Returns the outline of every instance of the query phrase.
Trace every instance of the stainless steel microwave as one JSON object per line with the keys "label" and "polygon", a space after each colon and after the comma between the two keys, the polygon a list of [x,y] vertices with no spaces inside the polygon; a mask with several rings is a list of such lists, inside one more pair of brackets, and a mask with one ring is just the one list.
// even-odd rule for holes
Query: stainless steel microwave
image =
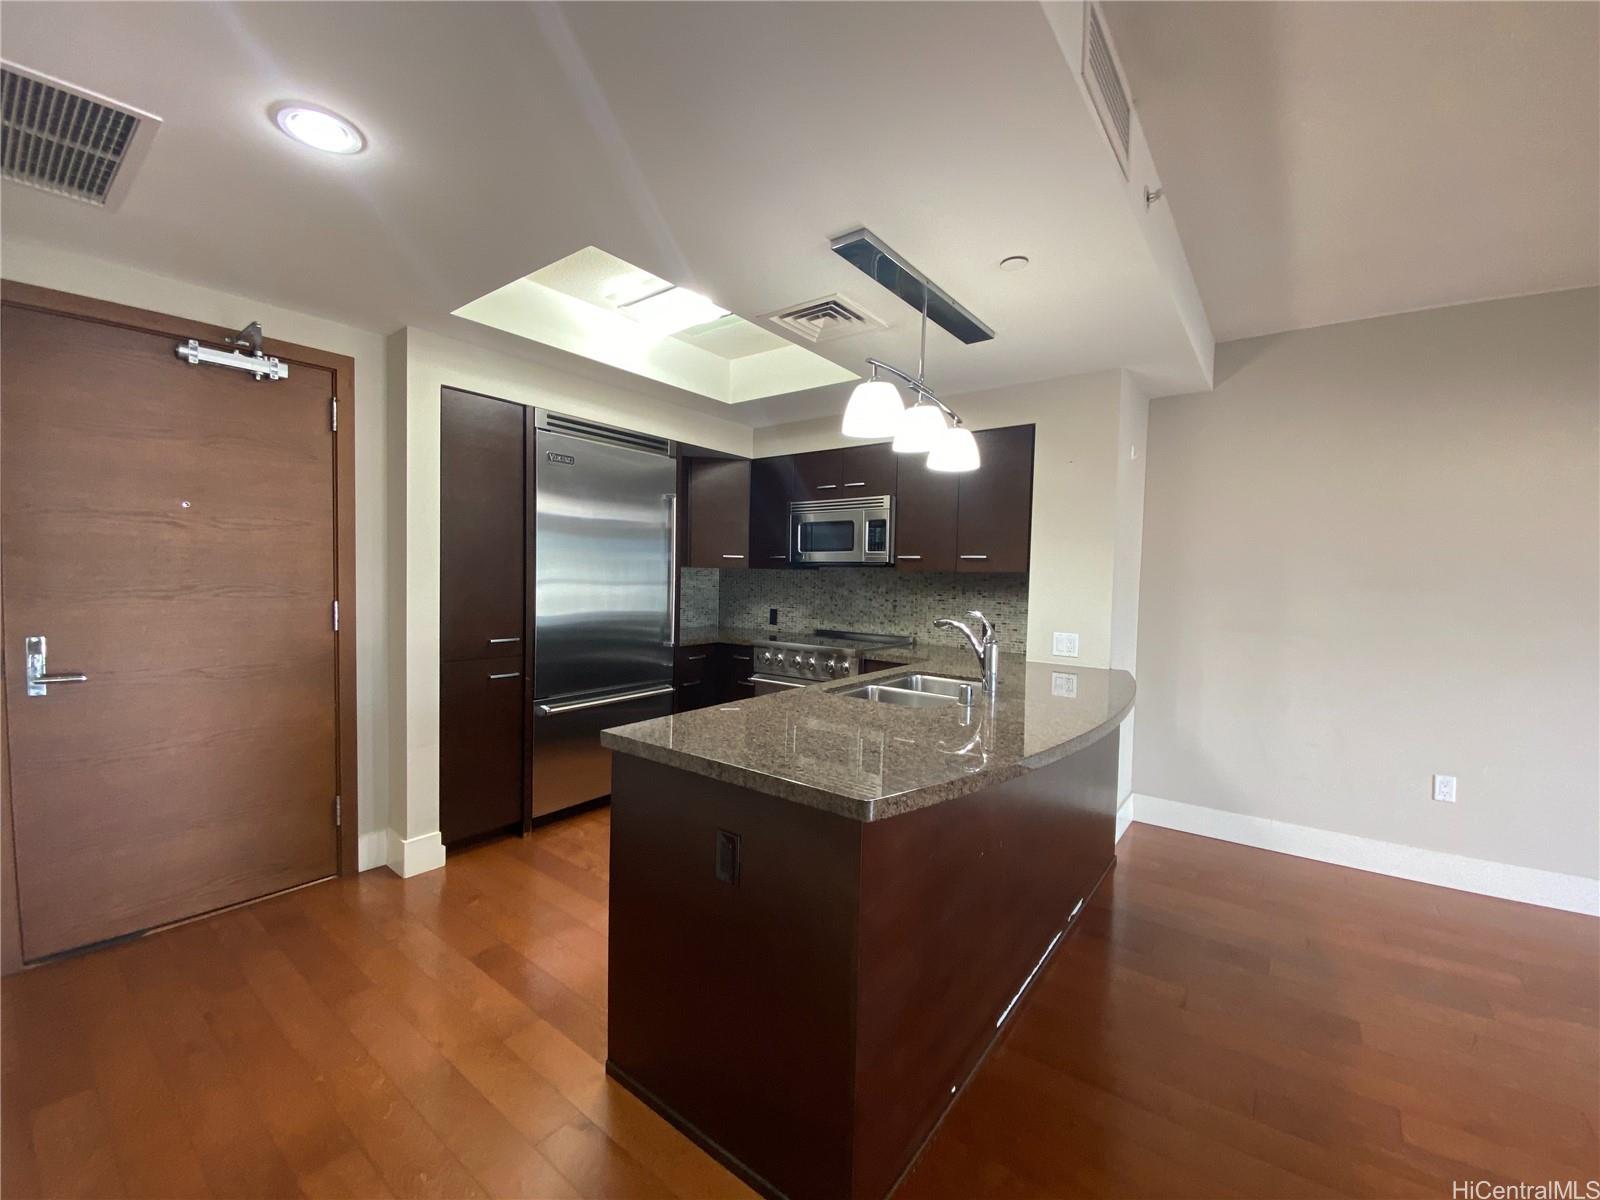
{"label": "stainless steel microwave", "polygon": [[891,565],[893,549],[893,496],[879,496],[791,502],[789,521],[789,559],[792,565]]}

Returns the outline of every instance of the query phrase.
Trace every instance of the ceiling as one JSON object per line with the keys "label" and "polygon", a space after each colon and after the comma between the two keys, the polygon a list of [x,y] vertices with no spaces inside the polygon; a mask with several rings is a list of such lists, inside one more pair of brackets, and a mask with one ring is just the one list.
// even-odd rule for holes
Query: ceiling
{"label": "ceiling", "polygon": [[[160,115],[165,122],[120,210],[103,212],[7,184],[3,234],[65,247],[385,332],[408,324],[453,333],[539,358],[556,353],[449,316],[459,306],[590,245],[752,318],[840,290],[891,326],[816,348],[855,372],[869,354],[913,366],[917,344],[915,314],[828,249],[831,236],[868,225],[998,332],[993,342],[965,347],[935,327],[928,336],[929,380],[944,394],[1122,366],[1146,367],[1189,391],[1207,372],[1138,227],[1123,178],[1041,6],[1033,3],[255,4],[40,4],[7,2],[3,49],[8,59]],[[347,115],[365,131],[370,149],[348,159],[316,154],[280,136],[266,110],[283,99],[312,100]],[[682,392],[668,398],[758,425],[840,411],[847,385],[730,406]],[[998,261],[1018,253],[1033,259],[1027,271],[1000,272]]]}
{"label": "ceiling", "polygon": [[1217,340],[1475,300],[1592,285],[1600,278],[1600,34],[1595,3],[1108,3],[1108,22]]}
{"label": "ceiling", "polygon": [[[381,331],[414,325],[467,335],[453,309],[591,244],[751,318],[840,290],[891,326],[817,348],[855,372],[868,354],[914,364],[918,333],[913,312],[829,250],[829,237],[867,225],[998,331],[994,342],[970,347],[931,329],[927,368],[942,394],[1128,365],[1152,365],[1200,382],[1200,365],[1130,212],[1124,182],[1041,7],[1032,3],[593,3],[388,3],[269,5],[5,3],[5,58],[158,114],[165,122],[120,211],[102,211],[6,185],[4,235],[62,246]],[[267,109],[284,98],[319,102],[362,125],[371,149],[343,159],[296,147],[270,126]],[[841,410],[846,386],[730,407],[685,394],[677,400],[761,425]],[[1008,253],[1031,256],[1029,270],[998,270]]]}

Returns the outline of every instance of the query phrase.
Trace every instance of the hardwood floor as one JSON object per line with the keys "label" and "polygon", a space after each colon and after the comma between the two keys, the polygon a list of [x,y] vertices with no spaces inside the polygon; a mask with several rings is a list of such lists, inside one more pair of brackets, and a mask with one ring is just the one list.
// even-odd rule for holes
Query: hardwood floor
{"label": "hardwood floor", "polygon": [[[318,886],[4,980],[0,1034],[0,1187],[6,1196],[675,1196],[692,1199],[750,1195],[746,1188],[603,1074],[608,816],[604,810],[452,856],[445,870],[402,882],[383,870]],[[1120,846],[1120,861],[896,1195],[903,1200],[992,1197],[1450,1196],[1451,1181],[1539,1182],[1600,1177],[1600,923],[1135,825]]]}

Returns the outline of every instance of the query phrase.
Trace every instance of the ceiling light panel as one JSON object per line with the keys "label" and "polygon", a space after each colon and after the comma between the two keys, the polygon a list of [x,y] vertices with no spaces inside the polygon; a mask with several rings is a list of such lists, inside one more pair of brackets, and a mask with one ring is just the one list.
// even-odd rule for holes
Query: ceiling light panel
{"label": "ceiling light panel", "polygon": [[722,308],[706,297],[688,288],[671,286],[663,290],[620,306],[618,310],[648,328],[664,336],[718,320],[729,314],[729,310]]}

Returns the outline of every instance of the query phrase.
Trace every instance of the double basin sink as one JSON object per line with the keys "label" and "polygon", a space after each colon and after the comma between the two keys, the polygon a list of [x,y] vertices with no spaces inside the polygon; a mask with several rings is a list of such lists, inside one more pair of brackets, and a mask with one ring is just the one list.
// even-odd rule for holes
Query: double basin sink
{"label": "double basin sink", "polygon": [[971,707],[977,698],[981,686],[974,681],[914,673],[865,684],[833,693],[840,696],[908,707],[937,707],[951,705]]}

